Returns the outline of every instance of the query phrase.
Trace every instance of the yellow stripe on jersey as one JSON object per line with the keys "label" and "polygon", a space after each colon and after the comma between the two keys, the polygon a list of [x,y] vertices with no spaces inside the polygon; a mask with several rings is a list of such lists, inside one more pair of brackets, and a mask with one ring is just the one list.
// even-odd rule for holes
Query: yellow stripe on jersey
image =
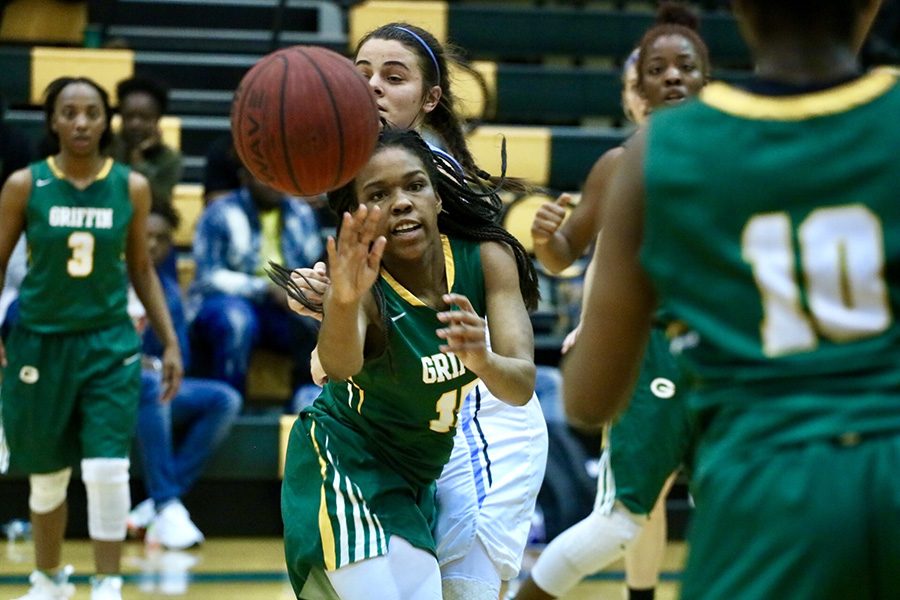
{"label": "yellow stripe on jersey", "polygon": [[359,415],[361,413],[361,409],[363,404],[365,400],[365,390],[359,386],[350,378],[348,381],[348,403],[352,409],[353,389],[359,390],[358,391],[359,398],[356,409]]}
{"label": "yellow stripe on jersey", "polygon": [[[396,293],[405,301],[413,306],[426,306],[426,304],[403,286],[386,270],[382,270],[381,275]],[[443,250],[448,292],[452,290],[455,280],[455,266],[452,249],[449,238],[445,235],[441,235],[441,239]]]}
{"label": "yellow stripe on jersey", "polygon": [[883,95],[897,84],[897,75],[886,69],[876,69],[860,78],[840,86],[812,93],[780,97],[765,96],[748,92],[722,82],[713,82],[706,86],[699,96],[702,102],[725,113],[748,119],[778,121],[796,121],[838,114],[868,103]]}
{"label": "yellow stripe on jersey", "polygon": [[310,435],[320,466],[322,482],[320,505],[318,518],[319,522],[319,531],[322,544],[324,561],[326,570],[331,571],[336,569],[335,539],[328,512],[326,486],[327,474],[327,464],[319,447],[316,437],[316,424],[313,420],[310,430]]}
{"label": "yellow stripe on jersey", "polygon": [[[112,169],[114,162],[112,158],[107,157],[94,179],[94,181],[99,181],[104,179],[108,176]],[[66,174],[56,163],[54,156],[47,156],[47,163],[54,176],[60,179],[66,179]]]}

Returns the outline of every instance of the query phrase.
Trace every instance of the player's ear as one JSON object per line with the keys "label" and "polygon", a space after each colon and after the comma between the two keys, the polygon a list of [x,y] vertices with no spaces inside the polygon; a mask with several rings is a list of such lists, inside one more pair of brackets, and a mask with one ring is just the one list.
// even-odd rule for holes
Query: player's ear
{"label": "player's ear", "polygon": [[442,88],[438,85],[434,85],[426,92],[422,110],[424,113],[429,113],[435,109],[439,103],[442,93]]}

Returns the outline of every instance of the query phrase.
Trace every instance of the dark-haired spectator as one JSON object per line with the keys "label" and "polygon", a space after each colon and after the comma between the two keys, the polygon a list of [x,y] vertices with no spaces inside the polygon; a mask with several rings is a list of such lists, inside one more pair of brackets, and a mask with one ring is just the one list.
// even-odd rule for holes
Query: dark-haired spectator
{"label": "dark-haired spectator", "polygon": [[[156,367],[162,349],[159,340],[150,329],[143,333],[144,368],[142,375],[136,439],[141,452],[144,480],[149,497],[134,508],[128,516],[129,531],[146,529],[146,540],[169,549],[183,549],[203,542],[204,536],[192,521],[181,499],[193,486],[210,456],[228,434],[243,403],[240,394],[226,383],[209,379],[185,378],[177,395],[168,403],[161,402],[160,372]],[[173,231],[178,227],[178,215],[170,205],[154,206],[147,223],[148,250],[156,267],[186,365],[189,365],[188,327],[178,282],[162,265],[171,252]]]}
{"label": "dark-haired spectator", "polygon": [[181,152],[163,143],[160,119],[168,109],[168,89],[160,82],[144,77],[133,77],[122,81],[117,85],[118,109],[122,122],[120,131],[114,138],[108,152],[116,160],[126,164],[146,176],[149,181],[154,202],[170,202],[174,186],[180,181],[183,171],[183,162]]}
{"label": "dark-haired spectator", "polygon": [[206,151],[203,185],[204,200],[207,204],[232,192],[241,187],[241,183],[238,173],[242,167],[234,149],[231,134],[227,133],[216,138],[209,146]]}

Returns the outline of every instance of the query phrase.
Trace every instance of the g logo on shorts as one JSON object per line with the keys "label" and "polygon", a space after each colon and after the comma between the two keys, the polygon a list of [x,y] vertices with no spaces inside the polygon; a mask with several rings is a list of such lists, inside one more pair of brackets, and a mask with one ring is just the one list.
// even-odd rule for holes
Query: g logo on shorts
{"label": "g logo on shorts", "polygon": [[661,399],[669,399],[675,396],[676,392],[676,385],[670,380],[663,377],[659,377],[652,380],[649,387],[654,396]]}
{"label": "g logo on shorts", "polygon": [[29,384],[33,384],[38,381],[40,376],[39,371],[36,367],[28,365],[24,365],[20,370],[19,375],[19,379],[24,383]]}

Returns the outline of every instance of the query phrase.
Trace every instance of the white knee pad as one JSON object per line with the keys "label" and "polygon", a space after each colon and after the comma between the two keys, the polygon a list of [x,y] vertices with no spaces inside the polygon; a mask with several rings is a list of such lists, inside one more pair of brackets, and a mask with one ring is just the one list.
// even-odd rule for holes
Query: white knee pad
{"label": "white knee pad", "polygon": [[442,581],[442,596],[443,600],[495,600],[499,597],[500,587],[495,587],[483,581],[459,578],[444,579]]}
{"label": "white knee pad", "polygon": [[56,472],[47,474],[33,474],[29,476],[30,485],[29,506],[30,510],[38,514],[46,514],[61,506],[66,499],[68,486],[72,471],[70,467]]}
{"label": "white knee pad", "polygon": [[91,539],[99,541],[123,541],[126,536],[126,523],[130,504],[129,471],[130,461],[126,458],[90,458],[81,461],[82,476],[87,493],[88,531]]}
{"label": "white knee pad", "polygon": [[441,566],[441,572],[444,600],[493,600],[498,597],[501,585],[501,576],[490,557],[482,541],[476,537],[465,556]]}
{"label": "white knee pad", "polygon": [[564,596],[583,578],[601,570],[623,555],[627,546],[640,531],[647,518],[631,514],[627,509],[617,504],[610,514],[600,514],[596,511],[555,538],[540,556],[532,571],[532,578],[542,590],[556,596]]}

